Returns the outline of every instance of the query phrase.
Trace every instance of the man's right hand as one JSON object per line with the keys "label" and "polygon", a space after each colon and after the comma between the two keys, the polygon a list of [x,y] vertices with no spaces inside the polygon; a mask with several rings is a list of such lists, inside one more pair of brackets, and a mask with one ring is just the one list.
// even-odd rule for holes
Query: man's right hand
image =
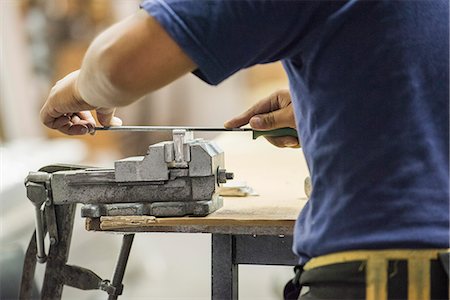
{"label": "man's right hand", "polygon": [[58,130],[63,133],[71,135],[77,135],[89,133],[94,129],[96,122],[89,110],[96,110],[97,118],[102,126],[116,125],[122,125],[121,119],[113,116],[114,109],[97,108],[85,102],[80,95],[76,85],[79,73],[79,71],[75,71],[58,81],[52,89],[40,113],[41,120],[47,127]]}
{"label": "man's right hand", "polygon": [[[288,90],[281,90],[274,93],[268,97],[260,101],[242,114],[224,123],[224,128],[234,128],[249,124],[253,129],[262,131],[288,127],[296,129],[295,119],[292,106],[290,94]],[[297,138],[289,136],[282,137],[265,137],[269,142],[278,147],[287,147],[296,148],[300,147],[299,141]]]}

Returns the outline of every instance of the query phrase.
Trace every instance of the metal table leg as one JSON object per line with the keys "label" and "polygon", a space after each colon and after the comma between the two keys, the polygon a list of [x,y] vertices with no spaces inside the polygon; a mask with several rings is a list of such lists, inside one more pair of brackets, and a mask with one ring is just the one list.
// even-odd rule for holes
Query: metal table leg
{"label": "metal table leg", "polygon": [[238,299],[238,264],[268,265],[289,265],[293,266],[297,264],[298,259],[292,252],[292,236],[273,236],[267,235],[263,236],[255,235],[236,235],[212,234],[212,300]]}
{"label": "metal table leg", "polygon": [[130,252],[134,237],[134,234],[124,234],[122,244],[118,260],[114,273],[112,281],[112,286],[119,290],[117,292],[109,295],[108,300],[116,300],[122,292],[123,287],[122,282],[124,275]]}
{"label": "metal table leg", "polygon": [[58,244],[50,246],[49,252],[46,264],[46,270],[41,295],[42,299],[60,299],[62,294],[64,283],[64,278],[60,274],[64,271],[68,258],[73,228],[75,209],[76,205],[55,206],[55,210],[59,239]]}
{"label": "metal table leg", "polygon": [[212,234],[212,300],[221,300],[228,299],[233,300],[238,298],[238,265],[233,262],[233,258],[235,250],[234,236],[221,234]]}
{"label": "metal table leg", "polygon": [[19,294],[19,299],[31,299],[33,290],[34,278],[37,260],[36,257],[37,252],[36,239],[36,232],[34,232],[32,236],[28,247],[27,248],[25,255],[23,267],[22,274],[21,284]]}

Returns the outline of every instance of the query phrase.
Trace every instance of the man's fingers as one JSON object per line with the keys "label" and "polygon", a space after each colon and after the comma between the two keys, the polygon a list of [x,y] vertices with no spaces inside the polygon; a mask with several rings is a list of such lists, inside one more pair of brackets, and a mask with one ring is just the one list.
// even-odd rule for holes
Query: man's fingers
{"label": "man's fingers", "polygon": [[77,114],[80,118],[79,124],[85,125],[88,129],[89,132],[93,132],[96,125],[96,122],[90,111],[80,111],[82,112],[78,112]]}
{"label": "man's fingers", "polygon": [[122,120],[119,118],[114,116],[115,109],[113,108],[101,108],[97,109],[97,118],[101,125],[106,126],[118,126],[122,125]]}
{"label": "man's fingers", "polygon": [[[240,115],[224,123],[224,128],[231,128],[240,127],[244,125],[249,123],[252,118],[257,115],[264,114],[282,109],[290,106],[291,102],[290,94],[288,90],[280,90],[263,99],[251,107],[246,111]],[[283,126],[295,128],[295,121],[294,124],[288,125]],[[293,113],[292,118],[293,120]]]}
{"label": "man's fingers", "polygon": [[[78,77],[79,71],[76,71],[69,74],[65,77],[57,82],[51,90],[46,102],[40,112],[40,117],[43,124],[50,128],[55,129],[67,134],[83,134],[84,130],[87,126],[94,127],[95,125],[95,121],[87,110],[93,109],[93,107],[81,99],[77,93],[74,85]],[[71,127],[74,125],[80,125],[73,128]]]}
{"label": "man's fingers", "polygon": [[89,131],[89,130],[86,125],[76,124],[71,126],[67,129],[67,134],[72,135],[83,135],[88,133]]}
{"label": "man's fingers", "polygon": [[57,118],[49,127],[53,129],[58,129],[67,125],[71,125],[71,121],[70,117],[66,116],[62,116],[62,117]]}
{"label": "man's fingers", "polygon": [[[88,123],[87,122],[82,120],[75,124],[66,117],[61,117],[55,121],[53,130],[54,129],[56,129],[61,132],[68,135],[82,135],[87,133],[91,131],[88,127]],[[76,120],[79,117],[75,117],[75,122]]]}
{"label": "man's fingers", "polygon": [[110,123],[111,126],[121,126],[123,122],[122,121],[120,118],[114,116],[111,120]]}
{"label": "man's fingers", "polygon": [[250,111],[247,111],[242,114],[232,119],[225,122],[224,125],[225,128],[235,128],[240,127],[244,125],[248,124],[249,120],[254,115],[248,112]]}
{"label": "man's fingers", "polygon": [[88,133],[89,131],[89,130],[86,126],[82,125],[70,125],[68,124],[57,129],[61,132],[68,135],[83,135]]}
{"label": "man's fingers", "polygon": [[274,100],[270,97],[262,100],[257,103],[246,111],[240,115],[224,123],[224,128],[233,128],[240,127],[244,125],[249,123],[250,119],[254,116],[258,114],[269,112],[273,110],[279,109]]}
{"label": "man's fingers", "polygon": [[252,128],[258,130],[270,130],[278,128],[286,127],[295,128],[295,121],[293,111],[291,105],[289,105],[284,108],[267,113],[254,116],[249,120],[249,123]]}
{"label": "man's fingers", "polygon": [[81,120],[85,120],[86,122],[91,123],[94,127],[96,123],[96,122],[90,111],[81,111],[76,114],[80,117]]}
{"label": "man's fingers", "polygon": [[[64,115],[55,119],[50,123],[48,125],[50,128],[59,130],[61,132],[68,135],[83,135],[93,131],[96,124],[96,122],[92,115],[90,111],[82,111],[74,114],[70,113]],[[122,124],[120,119],[113,116],[114,109],[102,109],[102,111],[97,113],[98,118],[100,123],[105,126],[114,125],[120,125]]]}
{"label": "man's fingers", "polygon": [[54,124],[56,120],[62,117],[65,117],[63,113],[58,112],[54,109],[49,109],[48,105],[46,103],[42,108],[40,112],[40,116],[41,122],[45,125],[50,128],[55,129]]}
{"label": "man's fingers", "polygon": [[54,120],[50,127],[53,129],[56,129],[63,133],[70,135],[82,135],[92,131],[95,126],[95,121],[89,111],[87,111],[74,114],[70,113],[62,116]]}
{"label": "man's fingers", "polygon": [[90,132],[90,129],[85,125],[80,124],[72,125],[68,124],[66,125],[61,127],[57,129],[59,131],[67,135],[82,135],[86,134]]}
{"label": "man's fingers", "polygon": [[71,115],[71,120],[73,124],[79,124],[81,122],[81,118],[77,115],[73,115],[72,117]]}
{"label": "man's fingers", "polygon": [[292,148],[299,148],[300,146],[299,141],[297,138],[290,136],[286,136],[282,137],[265,137],[270,143],[277,147],[283,148],[287,147]]}

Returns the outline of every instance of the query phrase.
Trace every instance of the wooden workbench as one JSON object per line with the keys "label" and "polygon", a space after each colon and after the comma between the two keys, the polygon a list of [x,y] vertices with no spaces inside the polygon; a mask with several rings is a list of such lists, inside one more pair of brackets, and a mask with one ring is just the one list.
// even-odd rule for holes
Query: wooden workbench
{"label": "wooden workbench", "polygon": [[236,180],[245,181],[254,189],[258,196],[238,197],[224,197],[224,207],[206,217],[159,218],[147,216],[123,217],[103,217],[99,219],[88,218],[86,224],[86,230],[132,232],[196,232],[228,234],[234,233],[245,234],[292,234],[293,227],[300,210],[306,202],[303,183],[308,174],[306,166],[300,149],[279,149],[272,146],[263,139],[251,140],[249,133],[234,133],[221,135],[216,141],[225,152],[225,157],[227,170],[234,172]]}

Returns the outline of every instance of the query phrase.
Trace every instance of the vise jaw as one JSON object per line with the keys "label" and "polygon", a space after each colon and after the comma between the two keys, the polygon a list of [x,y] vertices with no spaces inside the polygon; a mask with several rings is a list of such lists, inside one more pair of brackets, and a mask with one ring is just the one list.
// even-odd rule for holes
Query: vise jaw
{"label": "vise jaw", "polygon": [[[183,130],[173,130],[173,141],[167,141],[152,145],[148,149],[147,156],[133,157],[120,160],[115,162],[115,175],[116,181],[124,182],[147,181],[165,181],[170,179],[171,171],[177,169],[186,171],[189,177],[200,177],[213,176],[219,173],[223,173],[224,158],[223,152],[215,143],[201,139],[193,139],[192,132]],[[217,176],[218,179],[223,177]]]}

